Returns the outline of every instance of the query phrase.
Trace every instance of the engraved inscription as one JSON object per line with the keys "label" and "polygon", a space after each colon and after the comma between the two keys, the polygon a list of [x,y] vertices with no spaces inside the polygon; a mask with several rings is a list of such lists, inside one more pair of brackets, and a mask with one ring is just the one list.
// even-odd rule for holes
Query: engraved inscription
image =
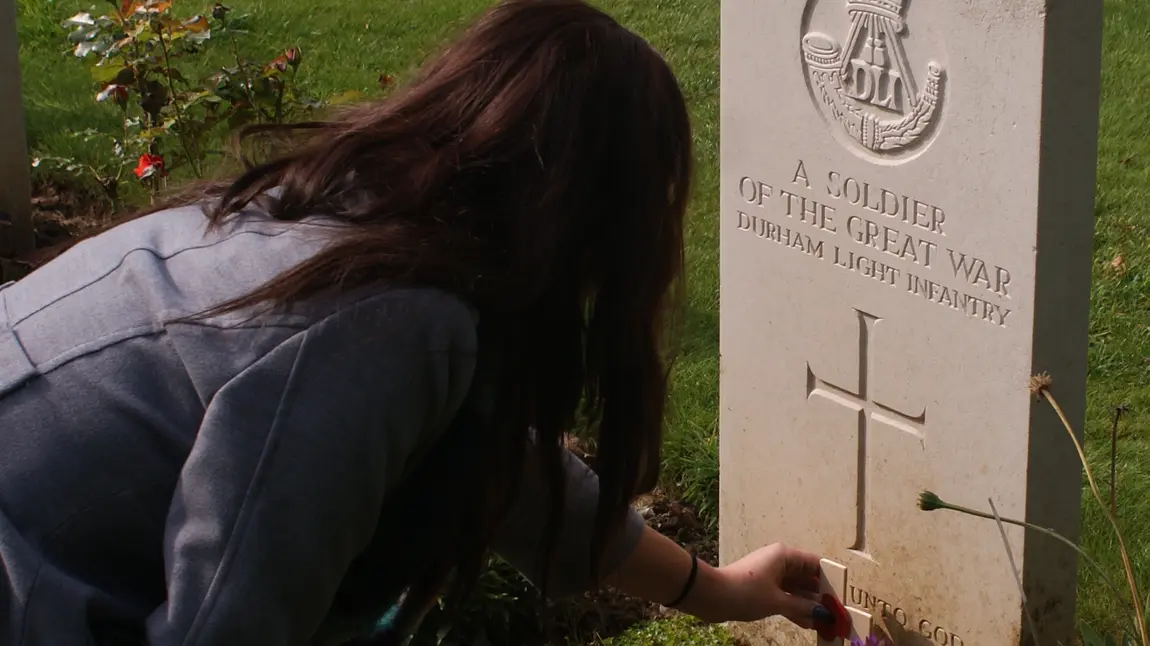
{"label": "engraved inscription", "polygon": [[940,626],[933,626],[929,620],[924,619],[919,622],[918,629],[920,634],[929,639],[940,646],[963,646],[963,641],[955,634]]}
{"label": "engraved inscription", "polygon": [[838,266],[857,273],[865,277],[871,278],[893,286],[899,278],[900,272],[898,268],[889,266],[882,262],[873,260],[861,254],[857,254],[853,251],[843,250],[836,246],[834,250],[834,263]]}
{"label": "engraved inscription", "polygon": [[[948,214],[944,208],[891,188],[879,186],[865,179],[846,176],[835,171],[812,174],[804,161],[799,160],[786,188],[779,188],[758,177],[741,176],[738,188],[743,204],[736,212],[737,229],[815,259],[828,261],[840,269],[958,313],[972,320],[1007,328],[1011,315],[1011,270],[977,254],[956,248],[947,240]],[[825,178],[825,182],[812,183],[811,176]]]}
{"label": "engraved inscription", "polygon": [[833,127],[839,128],[866,152],[883,156],[900,153],[920,145],[929,137],[938,119],[945,83],[942,65],[934,60],[926,62],[925,85],[919,90],[903,40],[907,27],[905,14],[909,3],[905,0],[846,0],[845,11],[851,21],[845,44],[840,44],[834,36],[811,30],[803,36],[801,43],[804,67],[813,100]]}
{"label": "engraved inscription", "polygon": [[739,230],[754,232],[757,236],[800,251],[820,259],[824,258],[824,243],[789,228],[780,226],[768,220],[739,211]]}
{"label": "engraved inscription", "polygon": [[812,199],[796,195],[782,189],[779,194],[786,199],[786,216],[791,217],[798,217],[801,222],[808,223],[821,229],[833,233],[838,232],[834,222],[835,209]]}
{"label": "engraved inscription", "polygon": [[848,585],[849,593],[846,598],[847,604],[871,613],[875,616],[892,620],[903,629],[916,632],[939,646],[965,646],[962,638],[954,632],[946,628],[937,625],[926,619],[912,620],[912,615],[901,607],[853,585]]}
{"label": "engraved inscription", "polygon": [[1005,327],[1007,318],[1011,314],[1011,310],[972,295],[958,291],[908,272],[906,275],[908,292],[922,297],[931,302],[948,307],[961,312],[972,318],[977,318]]}
{"label": "engraved inscription", "polygon": [[749,177],[743,177],[740,181],[740,193],[749,204],[754,204],[758,206],[763,206],[763,201],[771,197],[773,189],[769,186],[761,182],[757,182]]}
{"label": "engraved inscription", "polygon": [[824,559],[822,563],[824,576],[829,573],[834,577],[823,577],[824,584],[819,590],[823,592],[830,592],[839,596],[853,614],[860,611],[875,619],[874,624],[880,626],[887,635],[893,638],[894,643],[920,643],[918,639],[903,639],[904,635],[916,633],[941,646],[964,646],[963,639],[954,632],[925,619],[920,619],[897,603],[884,599],[869,591],[852,584],[848,585],[849,571],[846,567]]}
{"label": "engraved inscription", "polygon": [[914,415],[903,412],[874,400],[869,393],[868,385],[871,375],[870,340],[874,327],[879,318],[856,309],[859,327],[859,361],[857,386],[854,390],[830,383],[816,376],[808,363],[807,370],[807,399],[818,397],[843,406],[857,412],[858,435],[857,496],[856,539],[850,549],[865,555],[867,551],[866,534],[867,477],[867,440],[870,424],[874,422],[910,435],[920,443],[925,442],[923,428],[926,421],[926,410]]}
{"label": "engraved inscription", "polygon": [[885,188],[873,186],[868,182],[849,177],[843,178],[839,173],[832,171],[828,175],[827,194],[834,199],[841,199],[854,206],[898,220],[940,235],[944,235],[943,226],[946,220],[945,212],[941,208],[925,203],[906,195],[900,195]]}
{"label": "engraved inscription", "polygon": [[935,243],[904,234],[898,230],[887,226],[881,226],[873,221],[852,215],[847,221],[847,232],[854,241],[895,257],[911,261],[929,268],[931,266],[932,254],[937,247]]}
{"label": "engraved inscription", "polygon": [[902,627],[907,627],[909,619],[905,610],[853,585],[850,584],[848,600],[851,605],[871,612],[876,615],[892,617]]}
{"label": "engraved inscription", "polygon": [[1002,267],[993,267],[993,282],[986,262],[973,256],[969,257],[964,253],[948,250],[952,266],[956,277],[962,276],[973,285],[983,287],[1003,297],[1009,297],[1008,286],[1010,282],[1010,273]]}

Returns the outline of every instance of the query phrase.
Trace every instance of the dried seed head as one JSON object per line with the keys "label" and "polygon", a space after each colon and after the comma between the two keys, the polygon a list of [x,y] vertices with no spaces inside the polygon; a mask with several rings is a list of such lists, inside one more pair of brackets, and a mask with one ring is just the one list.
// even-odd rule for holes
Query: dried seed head
{"label": "dried seed head", "polygon": [[1052,383],[1052,379],[1049,374],[1044,372],[1030,377],[1029,382],[1029,390],[1031,394],[1037,398],[1041,399]]}

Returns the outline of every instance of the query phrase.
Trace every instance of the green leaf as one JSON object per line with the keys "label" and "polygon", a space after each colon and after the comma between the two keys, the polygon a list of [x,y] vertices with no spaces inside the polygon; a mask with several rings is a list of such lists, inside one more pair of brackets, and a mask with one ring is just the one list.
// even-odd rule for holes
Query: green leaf
{"label": "green leaf", "polygon": [[81,12],[69,18],[63,22],[63,26],[94,26],[96,23],[89,12]]}
{"label": "green leaf", "polygon": [[1102,638],[1092,627],[1085,623],[1080,626],[1080,633],[1083,646],[1105,646]]}
{"label": "green leaf", "polygon": [[68,38],[69,42],[76,43],[93,41],[99,38],[101,34],[99,27],[80,27],[69,33]]}
{"label": "green leaf", "polygon": [[197,45],[201,45],[211,39],[212,33],[210,29],[207,29],[203,31],[193,31],[187,33],[187,40],[192,43]]}
{"label": "green leaf", "polygon": [[97,50],[97,44],[89,41],[88,41],[78,43],[73,51],[74,55],[79,58],[85,58],[91,53]]}
{"label": "green leaf", "polygon": [[131,72],[131,69],[109,65],[98,65],[91,66],[90,70],[93,80],[100,84],[107,84],[117,79],[122,72]]}
{"label": "green leaf", "polygon": [[202,91],[191,93],[184,98],[184,107],[189,108],[201,103],[222,103],[224,100],[217,96],[211,90],[202,90]]}
{"label": "green leaf", "polygon": [[157,138],[167,135],[168,131],[162,127],[146,128],[140,132],[139,137],[140,141],[150,142]]}
{"label": "green leaf", "polygon": [[1088,624],[1084,622],[1080,625],[1080,630],[1082,638],[1083,646],[1115,646],[1113,638],[1108,635],[1104,637]]}

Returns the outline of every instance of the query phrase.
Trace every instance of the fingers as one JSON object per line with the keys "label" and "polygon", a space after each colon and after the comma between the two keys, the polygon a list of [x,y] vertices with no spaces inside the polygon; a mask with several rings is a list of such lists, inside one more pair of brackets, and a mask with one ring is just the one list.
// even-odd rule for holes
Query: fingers
{"label": "fingers", "polygon": [[787,577],[783,579],[781,586],[784,591],[793,594],[798,594],[802,596],[806,593],[815,593],[819,590],[820,582],[819,577],[807,577]]}
{"label": "fingers", "polygon": [[821,570],[821,558],[815,554],[782,546],[783,569],[780,595],[777,599],[780,614],[801,628],[808,629],[816,628],[816,623],[833,622],[833,617],[828,610],[820,604],[818,593]]}
{"label": "fingers", "polygon": [[801,596],[781,593],[776,600],[776,607],[779,614],[803,629],[814,629],[814,623],[816,608],[821,608],[825,612],[821,605],[812,599]]}
{"label": "fingers", "polygon": [[787,592],[793,596],[809,600],[816,603],[821,603],[821,596],[817,592],[805,591],[791,592]]}
{"label": "fingers", "polygon": [[788,579],[813,578],[817,580],[821,572],[821,566],[820,557],[814,554],[783,546],[784,567],[783,578]]}

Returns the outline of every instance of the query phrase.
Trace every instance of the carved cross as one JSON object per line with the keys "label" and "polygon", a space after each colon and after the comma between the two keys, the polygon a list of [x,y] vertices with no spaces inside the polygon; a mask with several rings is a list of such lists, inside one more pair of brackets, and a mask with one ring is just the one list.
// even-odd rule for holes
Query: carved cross
{"label": "carved cross", "polygon": [[913,436],[921,442],[924,438],[924,427],[926,420],[926,409],[916,415],[908,414],[873,399],[870,394],[869,382],[872,371],[871,366],[870,341],[874,326],[879,318],[856,309],[859,333],[859,359],[857,392],[828,382],[816,376],[808,362],[807,369],[807,398],[821,398],[844,407],[857,413],[858,435],[857,458],[857,514],[855,543],[849,549],[867,554],[866,511],[867,502],[868,436],[871,425],[876,424],[895,429]]}

